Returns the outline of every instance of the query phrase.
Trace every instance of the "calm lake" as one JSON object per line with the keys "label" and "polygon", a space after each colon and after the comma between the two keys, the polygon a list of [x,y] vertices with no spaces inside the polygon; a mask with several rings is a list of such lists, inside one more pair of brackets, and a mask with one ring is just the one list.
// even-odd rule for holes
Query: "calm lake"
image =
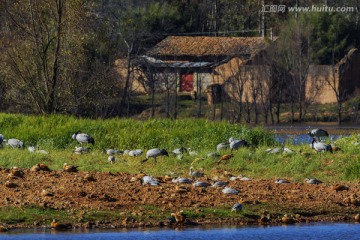
{"label": "calm lake", "polygon": [[313,223],[315,224],[302,224],[292,225],[270,226],[222,227],[216,228],[201,227],[191,228],[185,228],[181,230],[175,229],[161,229],[139,230],[105,231],[96,230],[82,231],[54,232],[49,229],[23,230],[13,230],[7,233],[0,234],[0,239],[10,240],[11,239],[17,240],[28,239],[54,239],[58,240],[77,239],[91,240],[114,239],[163,239],[170,240],[174,239],[191,240],[197,239],[198,240],[204,239],[208,240],[215,239],[233,240],[238,239],[305,239],[325,239],[329,240],[338,239],[360,239],[360,224],[335,223],[325,224]]}

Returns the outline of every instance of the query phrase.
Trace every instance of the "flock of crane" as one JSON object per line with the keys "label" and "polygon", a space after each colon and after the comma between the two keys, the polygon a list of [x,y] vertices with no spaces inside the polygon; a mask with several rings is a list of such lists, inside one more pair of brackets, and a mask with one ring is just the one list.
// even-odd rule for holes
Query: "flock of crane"
{"label": "flock of crane", "polygon": [[[325,143],[321,141],[321,137],[328,137],[329,135],[327,131],[322,129],[314,129],[310,131],[309,130],[308,135],[312,137],[311,148],[318,152],[326,152],[324,151],[332,152],[334,147],[333,145]],[[209,153],[208,156],[219,156],[218,154],[221,150],[225,149],[236,150],[243,147],[248,147],[252,145],[244,139],[239,140],[231,137],[228,142],[224,142],[220,143],[216,146],[216,152]],[[95,143],[94,138],[88,134],[78,131],[72,135],[72,138],[82,145],[79,147],[75,147],[74,153],[85,153],[90,151],[90,148],[82,146],[85,143],[94,145]],[[0,133],[0,146],[2,146],[4,142],[9,146],[13,148],[24,148],[25,146],[24,142],[16,138],[6,139]],[[130,150],[123,150],[107,149],[106,152],[109,156],[113,156],[116,154],[126,154],[130,156],[139,156],[144,152],[140,149]],[[142,162],[146,162],[150,158],[154,158],[156,161],[156,157],[161,156],[169,156],[168,152],[164,149],[157,148],[153,148],[146,152],[146,158]],[[176,155],[181,155],[187,151],[190,155],[194,155],[197,153],[188,148],[181,147],[176,149],[171,152]],[[282,151],[286,153],[292,153],[293,150],[283,147],[281,148],[267,149],[266,152],[271,153],[278,153]],[[35,147],[31,145],[27,148],[30,152],[41,151],[41,153],[48,153],[44,150],[40,150],[35,148]],[[112,157],[108,159],[112,164],[116,159]]]}
{"label": "flock of crane", "polygon": [[[210,186],[215,187],[224,187],[222,191],[225,194],[237,194],[238,190],[226,186],[229,183],[225,181],[216,181],[212,184],[197,180],[195,180],[204,176],[204,170],[200,171],[195,171],[191,165],[189,173],[190,178],[182,177],[177,177],[172,179],[172,182],[177,183],[192,183],[194,187],[206,187]],[[236,139],[231,137],[228,142],[219,143],[216,147],[216,151],[208,154],[208,157],[218,157],[219,159],[218,164],[233,157],[232,151],[245,147],[251,147],[250,143],[243,139]],[[313,129],[307,133],[312,139],[310,147],[317,152],[333,152],[336,146],[324,143],[320,138],[329,137],[328,132],[322,129]],[[75,153],[85,153],[90,151],[90,147],[84,147],[84,144],[95,144],[94,138],[93,138],[88,134],[78,131],[72,135],[72,139],[76,140],[82,146],[78,147],[75,147]],[[115,155],[120,154],[132,156],[134,157],[142,155],[143,151],[141,149],[129,150],[122,150],[108,149],[102,151],[108,155],[108,160],[111,164],[115,162]],[[156,163],[156,158],[162,156],[169,156],[169,153],[164,149],[158,148],[148,149],[145,155],[145,159],[140,162],[144,163],[152,157]],[[0,145],[5,144],[13,148],[24,148],[25,146],[24,142],[18,139],[13,138],[9,139],[5,139],[1,133],[0,135]],[[141,177],[141,182],[145,185],[156,186],[160,184],[154,177],[143,174]],[[184,153],[188,153],[190,155],[196,155],[197,153],[188,148],[181,147],[173,150],[172,153],[180,158]],[[292,153],[294,152],[290,149],[283,147],[267,149],[266,152],[271,154],[278,153]],[[64,171],[77,171],[77,166],[69,165],[65,163],[63,167]],[[37,149],[32,145],[27,148],[31,152],[37,152],[46,154],[48,153],[44,150]],[[242,208],[242,202],[238,201],[232,208],[232,211],[240,211]],[[320,180],[307,178],[304,182],[311,184],[318,184],[322,182]],[[250,180],[250,178],[244,177],[233,177],[229,180]],[[219,153],[225,149],[230,149],[231,154],[220,155]],[[282,179],[277,179],[274,183],[288,183],[289,181]],[[41,168],[40,164],[36,164],[36,168]],[[177,217],[181,218],[182,214],[179,212]]]}
{"label": "flock of crane", "polygon": [[[208,154],[208,157],[219,157],[218,163],[224,160],[227,160],[235,156],[231,153],[220,156],[219,151],[226,149],[230,149],[231,152],[240,148],[252,146],[250,143],[243,139],[237,139],[231,137],[228,142],[219,143],[216,147],[216,151]],[[312,139],[310,146],[315,152],[332,152],[339,149],[334,145],[325,143],[320,139],[323,137],[328,137],[329,135],[327,131],[322,129],[314,129],[308,132],[308,134]],[[90,151],[90,147],[84,147],[84,144],[95,144],[94,138],[88,134],[78,131],[72,135],[72,138],[81,144],[80,148],[76,146],[74,152],[78,154],[86,153]],[[127,150],[122,150],[108,149],[102,151],[108,155],[108,162],[114,163],[116,159],[114,155],[118,154],[128,155],[134,157],[142,155],[143,151],[141,149]],[[144,163],[151,158],[154,158],[155,162],[157,157],[162,156],[170,156],[166,149],[154,148],[147,151],[145,157],[146,158],[140,162]],[[25,146],[24,142],[16,138],[6,139],[0,133],[0,145],[2,146],[4,141],[9,146],[13,148],[24,148]],[[186,151],[189,155],[193,156],[198,153],[188,148],[181,147],[173,150],[172,153],[181,159],[183,155]],[[276,148],[270,148],[265,151],[268,153],[292,153],[294,152],[290,149],[284,146]],[[31,152],[36,152],[46,154],[49,152],[38,149],[31,145],[27,148]]]}

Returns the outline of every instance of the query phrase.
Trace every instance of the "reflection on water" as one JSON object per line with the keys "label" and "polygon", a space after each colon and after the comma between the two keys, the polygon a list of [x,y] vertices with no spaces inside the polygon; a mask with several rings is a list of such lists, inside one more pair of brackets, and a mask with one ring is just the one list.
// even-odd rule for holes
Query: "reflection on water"
{"label": "reflection on water", "polygon": [[89,230],[85,232],[79,230],[68,232],[53,232],[48,229],[44,230],[29,230],[25,232],[20,230],[12,231],[8,233],[0,234],[0,239],[4,239],[8,240],[13,239],[19,240],[28,239],[54,239],[58,240],[77,239],[91,240],[114,239],[168,239],[166,240],[179,239],[187,240],[194,239],[204,239],[208,240],[215,239],[226,239],[224,240],[244,239],[327,239],[331,240],[336,239],[359,239],[358,234],[360,228],[360,224],[353,224],[335,223],[333,224],[306,224],[274,226],[229,227],[213,228],[198,227],[196,228],[185,228],[181,230],[169,229],[132,230],[112,231]]}

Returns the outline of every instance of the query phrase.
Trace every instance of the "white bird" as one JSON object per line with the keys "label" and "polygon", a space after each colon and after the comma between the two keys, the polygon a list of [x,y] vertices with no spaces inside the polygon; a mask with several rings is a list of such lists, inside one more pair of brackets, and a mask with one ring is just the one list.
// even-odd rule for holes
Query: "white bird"
{"label": "white bird", "polygon": [[[204,176],[204,173],[202,172],[196,171],[194,171],[192,166],[190,167],[189,176],[193,178],[193,179],[195,178],[199,178]],[[203,171],[203,169],[201,170]]]}
{"label": "white bird", "polygon": [[172,179],[172,182],[177,183],[188,184],[192,183],[192,180],[187,178],[180,177]]}
{"label": "white bird", "polygon": [[224,149],[229,149],[230,147],[230,143],[224,142],[220,143],[219,143],[216,148],[218,152]]}
{"label": "white bird", "polygon": [[142,160],[142,163],[146,162],[149,158],[154,158],[154,159],[156,163],[156,157],[161,156],[169,156],[167,151],[165,149],[153,148],[155,149],[151,149],[147,151],[146,155],[146,159]]}
{"label": "white bird", "polygon": [[17,139],[8,139],[7,141],[5,140],[6,141],[6,145],[8,145],[12,147],[13,148],[21,148],[25,147],[24,143],[21,141]]}
{"label": "white bird", "polygon": [[225,187],[222,191],[223,193],[228,194],[235,194],[239,193],[239,191],[235,189],[229,187]]}
{"label": "white bird", "polygon": [[210,184],[206,182],[198,181],[197,181],[193,183],[193,186],[196,187],[206,187],[210,186]]}
{"label": "white bird", "polygon": [[317,142],[314,137],[311,144],[311,148],[318,152],[329,152],[333,153],[331,144],[326,144],[322,142]]}
{"label": "white bird", "polygon": [[114,163],[116,159],[115,160],[115,156],[111,155],[109,155],[108,158],[108,162],[112,164]]}
{"label": "white bird", "polygon": [[319,140],[322,137],[328,137],[329,135],[327,131],[322,129],[312,129],[312,130],[308,132],[308,135],[312,137],[312,138],[317,137]]}
{"label": "white bird", "polygon": [[93,145],[95,144],[93,143],[95,143],[93,138],[89,135],[85,133],[81,133],[81,131],[78,131],[72,135],[72,137],[75,141],[76,139],[82,146],[85,143],[89,143]]}
{"label": "white bird", "polygon": [[305,180],[304,181],[309,184],[319,184],[323,182],[317,179],[309,178],[305,178]]}
{"label": "white bird", "polygon": [[134,157],[139,156],[144,152],[140,149],[136,149],[134,150],[130,150],[128,153],[128,155]]}

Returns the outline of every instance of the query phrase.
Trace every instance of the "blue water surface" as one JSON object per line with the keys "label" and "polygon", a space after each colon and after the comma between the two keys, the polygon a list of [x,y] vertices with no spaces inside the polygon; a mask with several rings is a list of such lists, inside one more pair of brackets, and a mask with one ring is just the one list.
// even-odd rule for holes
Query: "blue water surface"
{"label": "blue water surface", "polygon": [[10,240],[14,239],[18,240],[33,239],[54,239],[58,240],[77,239],[91,240],[114,239],[147,239],[151,240],[160,239],[173,240],[177,239],[188,240],[200,240],[204,239],[208,240],[217,239],[231,240],[238,239],[262,239],[266,240],[273,239],[326,239],[330,240],[339,239],[360,239],[360,224],[333,223],[335,224],[302,224],[292,225],[270,226],[232,227],[204,228],[204,227],[177,229],[161,229],[139,230],[109,231],[91,230],[84,232],[80,231],[58,232],[54,232],[47,229],[38,229],[30,231],[17,230],[2,234],[0,234],[0,239]]}
{"label": "blue water surface", "polygon": [[[310,144],[312,140],[312,138],[307,134],[275,134],[275,141],[279,143],[279,144],[288,143],[296,145],[303,144]],[[337,141],[336,140],[344,137],[348,137],[350,135],[335,135],[335,134],[331,136],[331,140],[333,141]],[[323,138],[329,142],[330,142],[330,138]]]}

